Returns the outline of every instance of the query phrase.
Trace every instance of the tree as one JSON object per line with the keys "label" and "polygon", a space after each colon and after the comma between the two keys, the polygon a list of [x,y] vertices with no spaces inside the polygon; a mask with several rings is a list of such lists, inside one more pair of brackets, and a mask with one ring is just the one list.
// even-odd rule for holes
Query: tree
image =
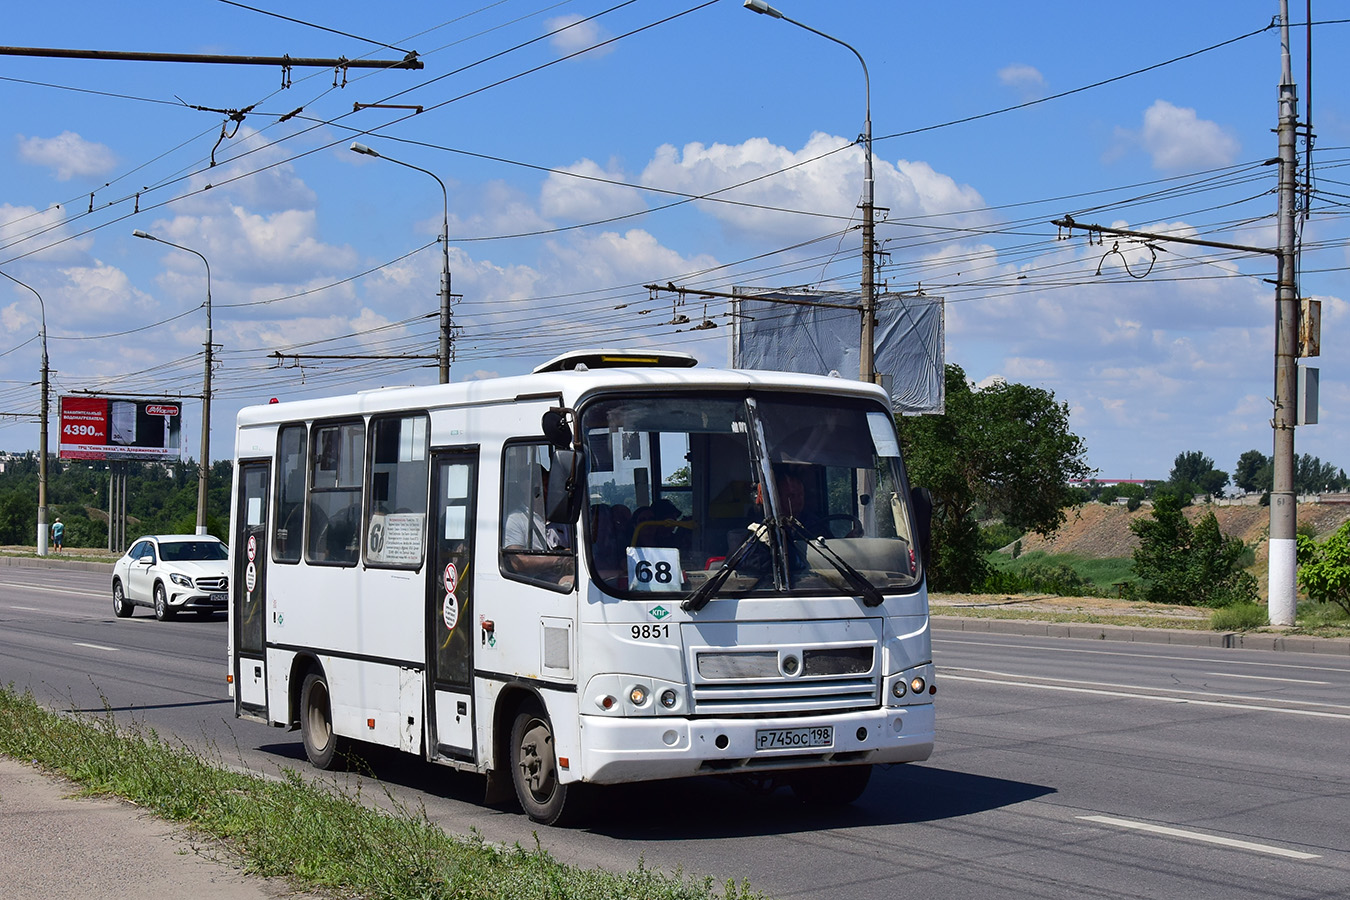
{"label": "tree", "polygon": [[1333,535],[1320,544],[1306,534],[1297,534],[1297,558],[1299,566],[1298,581],[1313,601],[1334,603],[1350,614],[1350,522],[1345,522]]}
{"label": "tree", "polygon": [[1254,449],[1242,453],[1237,462],[1233,477],[1233,483],[1239,489],[1245,492],[1267,492],[1272,488],[1273,472],[1271,459],[1259,451]]}
{"label": "tree", "polygon": [[999,517],[1015,529],[1050,535],[1064,522],[1071,499],[1070,482],[1084,481],[1095,472],[1084,462],[1085,444],[1069,430],[1068,404],[1056,403],[1052,392],[1023,385],[1000,382],[975,391],[958,365],[946,366],[946,414],[905,418],[898,421],[912,483],[928,488],[934,496],[932,584],[939,589],[968,591],[981,584],[988,570],[982,554],[977,510]]}
{"label": "tree", "polygon": [[1244,602],[1256,602],[1259,596],[1256,579],[1242,568],[1241,561],[1247,549],[1241,539],[1223,536],[1213,512],[1206,513],[1193,526],[1182,513],[1182,503],[1175,495],[1163,493],[1155,499],[1152,516],[1130,523],[1131,530],[1141,541],[1134,553],[1134,571],[1144,586],[1129,588],[1131,598],[1157,602],[1222,607]]}
{"label": "tree", "polygon": [[1229,474],[1223,471],[1215,469],[1213,460],[1199,451],[1190,451],[1179,454],[1174,461],[1174,466],[1169,476],[1169,484],[1182,493],[1222,496],[1224,487],[1229,483]]}

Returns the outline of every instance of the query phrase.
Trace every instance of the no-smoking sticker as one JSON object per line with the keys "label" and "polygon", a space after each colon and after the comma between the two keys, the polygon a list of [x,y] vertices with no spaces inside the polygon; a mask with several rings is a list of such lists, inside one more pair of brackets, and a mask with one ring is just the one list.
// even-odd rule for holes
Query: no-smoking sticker
{"label": "no-smoking sticker", "polygon": [[458,576],[457,569],[454,563],[448,563],[445,568],[443,582],[444,588],[447,593],[453,595],[457,586]]}
{"label": "no-smoking sticker", "polygon": [[247,543],[247,557],[250,562],[255,561],[257,550],[257,540],[256,535],[249,535]]}

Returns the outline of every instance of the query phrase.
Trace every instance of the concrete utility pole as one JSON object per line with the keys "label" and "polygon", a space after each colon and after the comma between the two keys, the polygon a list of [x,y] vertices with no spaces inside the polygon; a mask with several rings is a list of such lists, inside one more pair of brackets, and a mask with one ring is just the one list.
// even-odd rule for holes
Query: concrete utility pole
{"label": "concrete utility pole", "polygon": [[1278,270],[1275,337],[1273,483],[1270,501],[1269,579],[1269,620],[1274,625],[1295,625],[1297,594],[1296,519],[1296,495],[1294,484],[1299,303],[1297,297],[1295,263],[1295,223],[1297,92],[1291,73],[1288,1],[1280,0],[1282,77],[1279,92]]}
{"label": "concrete utility pole", "polygon": [[1268,616],[1272,625],[1295,625],[1297,600],[1296,495],[1294,484],[1299,338],[1299,304],[1296,285],[1296,218],[1295,197],[1297,174],[1296,136],[1297,128],[1297,93],[1291,73],[1287,0],[1281,0],[1282,80],[1279,88],[1278,153],[1278,246],[1272,249],[1077,223],[1069,216],[1051,222],[1059,227],[1099,233],[1273,255],[1277,260],[1273,431],[1273,483],[1270,499],[1268,601]]}
{"label": "concrete utility pole", "polygon": [[863,212],[861,300],[862,318],[860,341],[860,380],[871,383],[876,381],[874,354],[875,301],[874,234],[875,219],[872,132],[870,112],[870,77],[866,63],[859,51],[844,41],[790,18],[763,0],[744,0],[743,6],[754,12],[783,20],[844,47],[854,54],[862,66],[865,85],[865,118],[863,138],[864,150],[864,182],[861,208]]}

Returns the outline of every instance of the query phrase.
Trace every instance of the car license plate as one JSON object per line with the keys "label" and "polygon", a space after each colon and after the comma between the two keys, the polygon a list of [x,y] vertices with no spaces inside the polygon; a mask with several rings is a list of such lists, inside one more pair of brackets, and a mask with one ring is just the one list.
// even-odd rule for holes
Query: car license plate
{"label": "car license plate", "polygon": [[209,596],[209,602],[214,603],[225,604],[227,601],[227,594],[224,592],[212,592]]}
{"label": "car license plate", "polygon": [[811,727],[779,729],[761,729],[756,732],[756,750],[832,747],[833,743],[833,726],[815,726]]}

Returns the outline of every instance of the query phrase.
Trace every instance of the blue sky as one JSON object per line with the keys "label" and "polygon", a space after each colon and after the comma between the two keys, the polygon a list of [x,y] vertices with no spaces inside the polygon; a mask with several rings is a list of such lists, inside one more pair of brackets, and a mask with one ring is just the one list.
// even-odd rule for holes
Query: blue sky
{"label": "blue sky", "polygon": [[[131,237],[137,228],[202,252],[211,262],[217,366],[212,458],[227,456],[234,413],[245,404],[436,380],[434,363],[318,362],[278,369],[270,354],[433,354],[442,196],[429,176],[347,150],[353,139],[440,176],[447,185],[457,340],[453,380],[519,373],[572,347],[661,345],[726,364],[728,311],[722,301],[689,301],[684,313],[720,324],[695,333],[671,324],[674,299],[641,288],[652,281],[727,292],[734,286],[856,288],[860,269],[858,224],[865,83],[857,59],[842,46],[729,1],[507,0],[464,3],[230,3],[208,0],[114,4],[76,1],[24,7],[6,18],[6,46],[390,60],[417,50],[424,70],[295,70],[287,87],[278,68],[0,57],[0,270],[36,288],[46,303],[55,394],[94,390],[171,396],[201,392],[205,278],[196,256]],[[1270,452],[1274,312],[1271,259],[1167,244],[1156,253],[1128,242],[1059,241],[1050,220],[1071,212],[1077,220],[1259,246],[1275,245],[1275,127],[1280,66],[1276,0],[1130,4],[781,0],[783,13],[855,46],[869,69],[884,283],[946,297],[946,356],[979,384],[1000,377],[1054,390],[1104,477],[1165,478],[1177,453],[1200,449],[1229,472],[1243,450]],[[1338,348],[1346,322],[1350,133],[1349,3],[1314,2],[1314,196],[1303,231],[1302,294],[1323,300],[1320,425],[1298,429],[1297,449],[1350,469],[1350,370]],[[37,412],[38,313],[33,295],[6,281],[0,288],[0,413]],[[36,449],[34,421],[0,417],[0,448]],[[1291,42],[1300,98],[1308,96],[1305,30]],[[195,457],[197,403],[188,403],[184,434]],[[360,109],[373,103],[420,105],[424,110]],[[237,123],[219,111],[250,109]]]}

